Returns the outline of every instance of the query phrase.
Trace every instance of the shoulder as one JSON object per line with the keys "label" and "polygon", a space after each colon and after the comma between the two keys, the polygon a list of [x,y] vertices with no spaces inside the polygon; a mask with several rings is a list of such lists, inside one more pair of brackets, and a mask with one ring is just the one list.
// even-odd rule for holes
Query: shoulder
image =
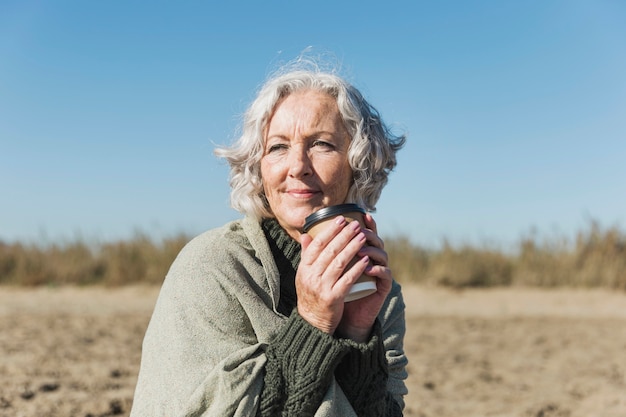
{"label": "shoulder", "polygon": [[226,285],[234,280],[254,276],[256,280],[264,277],[264,267],[271,261],[271,252],[259,221],[246,217],[207,231],[193,238],[180,252],[171,266],[168,275],[169,280],[182,281],[192,281],[197,285],[207,279],[198,279],[202,277],[212,277]]}
{"label": "shoulder", "polygon": [[247,217],[207,231],[193,238],[180,252],[170,268],[162,286],[160,298],[171,300],[176,304],[181,300],[186,300],[187,305],[205,306],[209,293],[215,305],[221,301],[225,307],[236,298],[240,304],[252,305],[262,298],[267,305],[272,305],[273,294],[277,294],[277,284],[268,278],[277,276],[276,269],[265,235],[258,221]]}
{"label": "shoulder", "polygon": [[244,218],[227,223],[223,226],[206,231],[195,237],[186,244],[177,257],[176,262],[187,260],[202,261],[219,261],[221,257],[235,257],[258,249],[253,247],[253,240],[263,238],[263,233],[259,223],[252,219]]}

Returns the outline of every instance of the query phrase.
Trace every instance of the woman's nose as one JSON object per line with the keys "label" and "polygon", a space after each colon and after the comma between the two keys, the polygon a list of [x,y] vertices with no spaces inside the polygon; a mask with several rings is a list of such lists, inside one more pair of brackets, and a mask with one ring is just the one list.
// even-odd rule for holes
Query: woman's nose
{"label": "woman's nose", "polygon": [[312,174],[312,167],[310,158],[308,154],[305,149],[292,148],[290,152],[289,165],[289,175],[296,178],[306,176]]}

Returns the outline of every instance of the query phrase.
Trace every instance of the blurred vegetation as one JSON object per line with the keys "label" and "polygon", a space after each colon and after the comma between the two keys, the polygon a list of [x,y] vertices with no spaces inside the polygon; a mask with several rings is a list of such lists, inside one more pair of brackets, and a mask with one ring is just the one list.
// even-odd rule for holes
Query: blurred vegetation
{"label": "blurred vegetation", "polygon": [[108,286],[118,286],[128,284],[161,284],[169,267],[181,249],[190,240],[186,235],[180,235],[163,239],[158,243],[143,234],[137,234],[134,238],[124,241],[94,245],[79,241],[62,244],[50,244],[45,246],[0,243],[0,284],[27,286],[52,285],[81,285],[100,284]]}
{"label": "blurred vegetation", "polygon": [[472,287],[515,286],[550,287],[593,287],[626,290],[626,234],[617,227],[605,229],[592,220],[586,229],[577,233],[573,239],[562,237],[541,238],[535,233],[521,238],[515,251],[506,251],[488,246],[480,247],[468,245],[452,246],[446,241],[439,250],[428,250],[411,244],[407,238],[393,239],[386,241],[385,247],[390,257],[391,267],[397,280],[401,282],[410,282],[459,288]]}
{"label": "blurred vegetation", "polygon": [[[453,245],[445,240],[439,249],[425,248],[412,243],[408,237],[400,236],[385,239],[385,248],[389,255],[394,276],[399,282],[452,287],[456,288],[506,286],[575,287],[597,287],[626,290],[626,234],[617,227],[604,229],[596,222],[591,221],[587,228],[569,239],[564,237],[541,238],[535,233],[521,238],[513,251],[487,245]],[[134,238],[125,241],[93,245],[78,241],[63,244],[33,245],[0,243],[0,285],[38,286],[43,285],[93,285],[117,286],[129,284],[161,284],[168,269],[178,253],[189,240],[188,236],[180,235],[156,241],[138,233]]]}

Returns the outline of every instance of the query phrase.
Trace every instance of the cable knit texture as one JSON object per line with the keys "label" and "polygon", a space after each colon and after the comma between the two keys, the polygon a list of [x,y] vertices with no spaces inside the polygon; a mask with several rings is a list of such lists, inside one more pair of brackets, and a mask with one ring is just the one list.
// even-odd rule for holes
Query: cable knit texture
{"label": "cable knit texture", "polygon": [[390,416],[402,416],[402,409],[387,390],[388,372],[388,365],[384,353],[384,348],[380,323],[376,321],[369,344],[360,344],[350,341],[345,341],[350,349],[336,368],[335,377],[351,403],[357,415],[361,417]]}
{"label": "cable knit texture", "polygon": [[268,360],[261,399],[260,416],[313,416],[330,384],[334,370],[341,359],[347,352],[346,346],[331,336],[309,325],[294,311],[283,329],[272,342],[268,348],[266,354]]}

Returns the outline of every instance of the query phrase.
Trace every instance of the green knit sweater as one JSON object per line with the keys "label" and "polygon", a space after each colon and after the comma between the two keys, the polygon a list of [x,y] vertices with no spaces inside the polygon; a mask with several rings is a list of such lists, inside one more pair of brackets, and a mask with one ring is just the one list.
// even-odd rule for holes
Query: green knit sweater
{"label": "green knit sweater", "polygon": [[402,416],[401,407],[386,390],[388,374],[380,323],[376,322],[369,341],[365,344],[331,336],[310,325],[296,311],[297,300],[295,286],[295,277],[300,258],[300,244],[291,238],[275,220],[268,219],[261,223],[280,274],[280,288],[279,311],[290,318],[266,349],[267,361],[259,411],[258,416],[314,416],[334,376],[344,392],[358,416]]}

